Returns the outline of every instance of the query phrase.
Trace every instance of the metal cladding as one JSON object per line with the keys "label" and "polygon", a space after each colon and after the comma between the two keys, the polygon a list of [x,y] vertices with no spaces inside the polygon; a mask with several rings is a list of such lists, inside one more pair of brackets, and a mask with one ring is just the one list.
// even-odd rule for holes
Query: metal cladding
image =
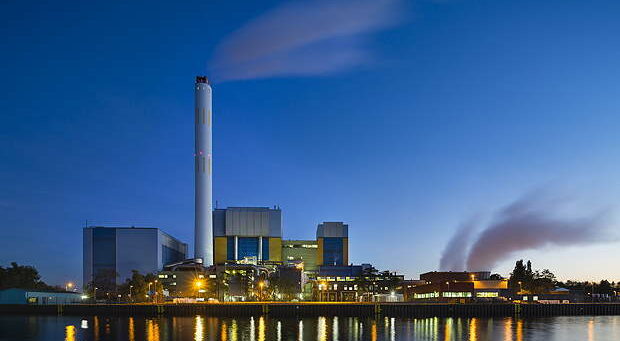
{"label": "metal cladding", "polygon": [[203,265],[208,266],[213,265],[213,232],[212,209],[212,90],[207,77],[203,76],[197,76],[195,86],[195,244],[194,248],[195,252],[195,258],[202,259]]}

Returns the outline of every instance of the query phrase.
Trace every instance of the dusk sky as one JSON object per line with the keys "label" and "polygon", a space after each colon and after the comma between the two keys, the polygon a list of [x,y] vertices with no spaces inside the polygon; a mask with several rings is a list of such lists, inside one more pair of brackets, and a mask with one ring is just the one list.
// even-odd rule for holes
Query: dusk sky
{"label": "dusk sky", "polygon": [[[605,212],[604,226],[612,232],[584,243],[540,243],[536,250],[521,250],[498,262],[492,270],[508,276],[517,258],[531,259],[535,268],[549,268],[561,279],[620,280],[616,277],[620,253],[615,216],[620,192],[620,2],[616,0],[420,0],[404,1],[378,0],[347,8],[348,0],[327,11],[313,9],[327,4],[319,0],[293,4],[279,1],[87,1],[5,1],[0,4],[0,66],[0,266],[13,261],[38,267],[45,281],[54,284],[82,279],[82,227],[89,225],[158,227],[193,246],[193,84],[196,74],[212,77],[214,121],[214,198],[220,206],[281,206],[286,239],[314,238],[318,222],[343,221],[349,224],[351,261],[406,273],[407,278],[417,278],[419,273],[438,269],[442,251],[460,225],[475,218],[481,230],[496,213],[521,198],[541,191],[568,202],[557,215],[578,216]],[[528,239],[544,238],[527,229]]]}

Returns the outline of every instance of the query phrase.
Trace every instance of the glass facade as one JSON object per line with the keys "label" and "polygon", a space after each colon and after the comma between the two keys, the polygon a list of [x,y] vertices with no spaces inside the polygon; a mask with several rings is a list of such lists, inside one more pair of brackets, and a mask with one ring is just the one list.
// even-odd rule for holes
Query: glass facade
{"label": "glass facade", "polygon": [[102,274],[111,271],[116,271],[116,229],[100,228],[95,228],[93,231],[93,276],[97,277],[97,274]]}
{"label": "glass facade", "polygon": [[241,260],[247,257],[258,257],[258,237],[238,237],[238,259]]}
{"label": "glass facade", "polygon": [[227,260],[235,260],[234,253],[235,244],[234,241],[235,238],[233,237],[228,237],[227,240],[227,250],[226,248],[227,254]]}
{"label": "glass facade", "polygon": [[344,252],[343,247],[343,238],[337,237],[324,237],[323,240],[323,264],[328,265],[343,265],[343,256]]}
{"label": "glass facade", "polygon": [[[238,250],[237,254],[238,258],[237,260],[242,260],[246,257],[254,257],[258,258],[259,254],[259,237],[238,237]],[[234,253],[235,237],[227,237],[227,260],[234,260]],[[269,260],[269,238],[263,237],[262,240],[262,260]]]}

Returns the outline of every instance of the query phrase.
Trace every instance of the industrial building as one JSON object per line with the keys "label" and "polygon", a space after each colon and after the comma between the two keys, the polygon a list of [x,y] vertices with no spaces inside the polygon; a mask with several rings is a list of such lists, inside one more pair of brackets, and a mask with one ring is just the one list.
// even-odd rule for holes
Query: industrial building
{"label": "industrial building", "polygon": [[371,264],[362,264],[360,265],[330,266],[328,265],[320,266],[314,287],[314,300],[319,301],[403,301],[402,284],[404,280],[404,276],[386,271],[382,272],[377,271]]}
{"label": "industrial building", "polygon": [[125,227],[111,227],[95,226],[83,228],[83,273],[84,287],[93,282],[102,281],[112,285],[120,284],[130,277],[133,269],[143,273],[154,273],[161,270],[167,264],[177,262],[186,259],[188,246],[157,228]]}
{"label": "industrial building", "polygon": [[291,263],[300,264],[305,272],[312,273],[316,272],[318,269],[317,258],[318,242],[315,240],[282,240],[282,260]]}
{"label": "industrial building", "polygon": [[348,264],[348,225],[341,222],[325,222],[318,225],[316,234],[318,246],[317,261],[317,265],[344,265]]}
{"label": "industrial building", "polygon": [[420,281],[422,284],[404,287],[405,296],[408,300],[419,301],[454,302],[487,301],[507,300],[511,296],[507,279],[495,279],[490,277],[490,272],[434,272],[425,273],[420,275]]}
{"label": "industrial building", "polygon": [[0,290],[0,304],[20,304],[43,305],[49,304],[54,305],[74,304],[83,303],[86,298],[83,294],[72,292],[55,292],[43,291],[29,290],[17,288],[12,288],[10,289]]}
{"label": "industrial building", "polygon": [[282,216],[280,208],[256,207],[230,207],[225,209],[215,209],[213,213],[215,256],[215,264],[222,264],[249,259],[254,259],[258,262],[282,262]]}

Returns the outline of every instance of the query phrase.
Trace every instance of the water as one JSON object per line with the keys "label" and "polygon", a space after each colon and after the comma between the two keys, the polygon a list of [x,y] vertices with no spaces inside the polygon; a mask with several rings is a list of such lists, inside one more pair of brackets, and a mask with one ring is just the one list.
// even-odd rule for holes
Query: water
{"label": "water", "polygon": [[139,341],[208,341],[212,340],[225,341],[318,340],[435,340],[439,341],[458,340],[474,341],[479,340],[550,340],[576,340],[583,341],[620,340],[620,316],[572,317],[558,317],[527,319],[505,318],[386,318],[325,317],[297,319],[293,318],[258,317],[223,318],[202,316],[145,318],[141,317],[89,317],[85,318],[66,316],[0,316],[0,340],[58,340],[73,341],[77,340],[92,341],[116,340]]}

